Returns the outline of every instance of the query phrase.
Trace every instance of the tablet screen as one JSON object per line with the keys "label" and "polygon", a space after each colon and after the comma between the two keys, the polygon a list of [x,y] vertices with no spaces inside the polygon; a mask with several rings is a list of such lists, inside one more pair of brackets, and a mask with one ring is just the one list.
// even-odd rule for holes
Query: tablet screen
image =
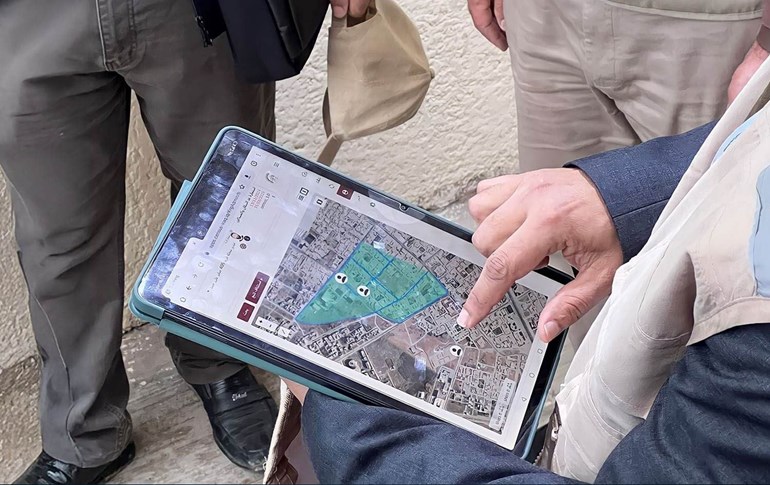
{"label": "tablet screen", "polygon": [[465,299],[480,273],[484,260],[469,241],[425,221],[424,213],[399,205],[371,189],[363,190],[356,184],[340,184],[292,161],[269,144],[239,130],[226,131],[202,173],[141,285],[141,295],[155,304],[220,323],[380,393],[512,449],[539,371],[546,345],[534,337],[538,317],[548,297],[554,294],[562,284],[534,272],[518,282],[483,322],[470,331],[455,323]]}

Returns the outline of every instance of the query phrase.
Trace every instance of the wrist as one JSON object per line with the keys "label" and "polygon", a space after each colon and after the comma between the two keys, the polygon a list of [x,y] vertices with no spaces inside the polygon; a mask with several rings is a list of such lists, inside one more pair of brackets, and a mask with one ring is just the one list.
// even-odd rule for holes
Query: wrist
{"label": "wrist", "polygon": [[618,235],[614,224],[612,215],[604,200],[598,187],[588,174],[578,167],[570,167],[570,169],[576,171],[581,180],[584,190],[583,200],[590,201],[590,216],[586,224],[592,224],[595,233],[610,236],[613,241],[619,241]]}

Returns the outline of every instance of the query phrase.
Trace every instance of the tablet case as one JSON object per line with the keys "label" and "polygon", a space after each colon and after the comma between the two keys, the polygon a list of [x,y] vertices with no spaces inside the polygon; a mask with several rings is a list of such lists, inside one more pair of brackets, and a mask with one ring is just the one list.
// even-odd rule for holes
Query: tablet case
{"label": "tablet case", "polygon": [[[173,204],[148,257],[133,287],[129,301],[129,311],[139,319],[156,325],[161,329],[226,355],[250,365],[293,381],[334,398],[351,402],[355,401],[349,397],[252,355],[187,327],[168,318],[164,309],[144,299],[140,293],[140,284],[160,249],[178,214],[184,206],[196,182],[201,175],[206,164],[218,146],[225,132],[232,129],[240,130],[258,138],[262,138],[239,127],[228,126],[222,129],[211,146],[193,182],[184,181],[177,197]],[[517,442],[513,452],[522,457],[528,456],[537,430],[537,425],[548,395],[547,390],[533,415],[528,422],[523,423],[523,429],[529,425],[526,437]],[[550,388],[558,365],[553,365],[548,378],[546,389]],[[565,339],[560,340],[556,363]]]}

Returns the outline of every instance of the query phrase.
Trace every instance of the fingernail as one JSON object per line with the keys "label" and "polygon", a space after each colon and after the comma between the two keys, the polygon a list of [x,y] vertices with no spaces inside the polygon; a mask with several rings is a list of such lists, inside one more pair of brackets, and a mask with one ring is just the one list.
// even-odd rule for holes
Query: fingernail
{"label": "fingernail", "polygon": [[504,32],[506,31],[505,26],[505,19],[502,19],[499,23],[500,29]]}
{"label": "fingernail", "polygon": [[344,18],[346,14],[346,12],[344,8],[340,6],[336,6],[334,7],[333,8],[333,13],[336,18]]}
{"label": "fingernail", "polygon": [[548,341],[552,340],[559,332],[559,328],[558,324],[554,321],[548,321],[543,325],[544,329],[545,336]]}
{"label": "fingernail", "polygon": [[462,309],[462,310],[457,318],[457,323],[462,327],[467,328],[468,326],[470,316],[468,312],[464,309]]}

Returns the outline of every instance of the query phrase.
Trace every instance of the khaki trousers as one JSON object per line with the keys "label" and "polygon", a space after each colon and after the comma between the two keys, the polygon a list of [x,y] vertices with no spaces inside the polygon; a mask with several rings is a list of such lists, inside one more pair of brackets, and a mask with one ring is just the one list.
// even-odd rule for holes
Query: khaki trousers
{"label": "khaki trousers", "polygon": [[[746,1],[721,1],[718,13],[669,13],[600,0],[505,0],[505,17],[516,91],[520,168],[522,172],[560,166],[572,160],[608,150],[632,145],[657,137],[680,133],[714,120],[725,111],[727,89],[733,72],[748,50],[759,29],[758,13],[746,13]],[[704,8],[714,8],[711,1],[701,0]]]}

